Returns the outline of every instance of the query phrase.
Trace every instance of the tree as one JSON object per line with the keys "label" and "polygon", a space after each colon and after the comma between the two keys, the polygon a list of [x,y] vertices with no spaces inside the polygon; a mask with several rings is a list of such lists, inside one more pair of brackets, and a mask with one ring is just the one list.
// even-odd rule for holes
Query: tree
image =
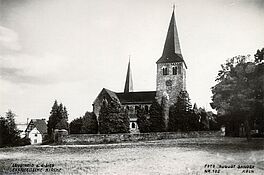
{"label": "tree", "polygon": [[121,106],[117,99],[113,98],[110,102],[109,105],[107,101],[103,101],[103,103],[100,110],[98,119],[99,125],[99,133],[103,134],[116,133],[125,133],[129,132],[129,120],[127,111],[125,109],[121,109]]}
{"label": "tree", "polygon": [[264,48],[260,49],[262,50],[257,50],[256,54],[254,55],[255,59],[255,63],[261,63],[264,59]]}
{"label": "tree", "polygon": [[83,122],[83,118],[82,117],[78,117],[80,118],[75,119],[71,122],[69,127],[70,133],[71,134],[81,134]]}
{"label": "tree", "polygon": [[175,104],[170,107],[169,116],[169,130],[172,131],[179,131],[177,130],[184,131],[197,130],[198,119],[196,115],[195,116],[193,112],[191,109],[192,106],[191,105],[189,96],[187,92],[188,91],[181,91],[178,96],[176,104]]}
{"label": "tree", "polygon": [[81,131],[82,133],[91,134],[97,134],[98,132],[98,124],[96,115],[92,112],[86,112],[82,120],[82,124]]}
{"label": "tree", "polygon": [[61,129],[69,130],[68,122],[67,122],[65,118],[61,119],[56,125],[55,128],[56,129],[63,130]]}
{"label": "tree", "polygon": [[48,133],[49,137],[53,137],[51,136],[56,125],[59,121],[58,114],[59,116],[58,111],[58,107],[59,107],[56,99],[52,107],[52,109],[50,113],[50,115],[47,126],[48,126]]}
{"label": "tree", "polygon": [[9,135],[8,130],[8,122],[4,117],[0,117],[0,147],[4,146],[8,144],[8,139]]}
{"label": "tree", "polygon": [[156,101],[154,101],[150,107],[150,112],[149,110],[150,114],[150,131],[153,132],[161,132],[165,131],[165,123],[163,115],[163,109],[161,105]]}
{"label": "tree", "polygon": [[7,113],[6,111],[6,117],[0,117],[0,147],[7,146],[20,146],[30,144],[29,140],[26,138],[21,139],[19,135],[19,132],[16,126],[15,121],[15,113],[13,113],[10,109]]}
{"label": "tree", "polygon": [[199,113],[200,123],[199,121],[200,125],[199,126],[200,130],[209,130],[209,115],[204,108],[199,108]]}
{"label": "tree", "polygon": [[19,142],[19,132],[16,126],[15,121],[15,114],[10,110],[8,110],[7,114],[6,112],[6,117],[8,129],[8,136],[7,140],[8,140],[7,142],[12,144],[13,145],[14,145]]}
{"label": "tree", "polygon": [[63,129],[69,130],[68,129],[68,122],[67,124],[68,118],[68,114],[66,108],[62,103],[59,106],[56,99],[53,105],[51,110],[50,115],[48,122],[48,135],[50,140],[52,141],[53,139],[53,133],[54,129],[57,129],[56,126],[58,124],[58,127],[58,128]]}
{"label": "tree", "polygon": [[255,82],[254,80],[255,88],[255,110],[254,114],[256,121],[257,128],[264,136],[264,61],[263,63],[264,57],[264,48],[262,48],[261,51],[259,49],[257,52],[254,56],[255,56],[256,69],[255,70]]}
{"label": "tree", "polygon": [[99,133],[103,134],[104,133],[110,133],[109,125],[110,123],[108,115],[109,115],[108,105],[106,101],[103,101],[102,105],[99,112],[98,122],[99,124]]}
{"label": "tree", "polygon": [[225,64],[221,65],[222,69],[220,70],[216,79],[217,83],[212,89],[212,93],[213,93],[211,106],[217,110],[219,116],[226,116],[225,122],[227,123],[232,135],[237,136],[239,135],[239,129],[241,123],[245,126],[246,134],[247,138],[250,139],[250,131],[256,119],[254,114],[256,111],[255,105],[256,107],[257,92],[262,91],[258,84],[259,77],[264,75],[258,75],[258,71],[256,71],[260,65],[258,63],[261,59],[258,52],[258,56],[254,59],[258,62],[251,62],[247,61],[250,56],[238,56],[227,60]]}
{"label": "tree", "polygon": [[138,108],[136,112],[137,112],[137,122],[139,130],[141,133],[145,133],[150,132],[150,122],[148,116],[149,118],[149,116],[145,109],[143,108]]}

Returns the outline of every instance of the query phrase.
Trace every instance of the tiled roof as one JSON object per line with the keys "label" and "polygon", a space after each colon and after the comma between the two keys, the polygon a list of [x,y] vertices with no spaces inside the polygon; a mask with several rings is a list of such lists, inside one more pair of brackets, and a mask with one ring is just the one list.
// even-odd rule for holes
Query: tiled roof
{"label": "tiled roof", "polygon": [[106,88],[102,89],[104,90],[108,93],[111,98],[116,98],[118,100],[119,99],[116,93],[108,89],[104,89]]}
{"label": "tiled roof", "polygon": [[29,124],[26,130],[26,132],[30,132],[34,127],[36,127],[38,131],[42,134],[46,134],[47,132],[47,125],[45,119],[32,119]]}
{"label": "tiled roof", "polygon": [[118,97],[122,105],[123,104],[135,104],[144,103],[142,104],[147,103],[153,103],[151,102],[155,101],[156,93],[156,91],[140,91],[142,92],[137,92],[121,93],[116,93],[116,94]]}
{"label": "tiled roof", "polygon": [[184,62],[186,68],[186,66],[181,51],[179,39],[175,18],[174,11],[173,11],[169,26],[166,39],[165,42],[163,52],[161,58],[156,62],[159,63],[165,63],[180,62]]}

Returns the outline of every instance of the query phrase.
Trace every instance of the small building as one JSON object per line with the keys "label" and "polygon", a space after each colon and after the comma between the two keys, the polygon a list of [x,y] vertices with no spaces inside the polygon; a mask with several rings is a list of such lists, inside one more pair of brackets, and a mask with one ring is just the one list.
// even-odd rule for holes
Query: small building
{"label": "small building", "polygon": [[30,140],[31,144],[41,144],[43,142],[44,138],[47,134],[47,124],[45,120],[46,119],[32,119],[29,123],[27,127],[25,133],[26,131],[26,135]]}

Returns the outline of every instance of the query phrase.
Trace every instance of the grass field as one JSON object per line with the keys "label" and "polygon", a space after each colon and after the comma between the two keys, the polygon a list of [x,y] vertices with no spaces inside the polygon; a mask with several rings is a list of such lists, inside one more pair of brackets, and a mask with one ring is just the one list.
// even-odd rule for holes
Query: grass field
{"label": "grass field", "polygon": [[[0,174],[101,174],[121,174],[134,174],[132,175],[145,174],[155,175],[162,174],[253,174],[264,174],[264,139],[255,139],[250,142],[240,138],[185,138],[187,139],[164,140],[145,142],[99,145],[77,145],[67,146],[63,145],[57,146],[31,146],[11,148],[4,148],[0,149]],[[48,166],[44,168],[39,168],[38,172],[22,173],[18,166],[28,167],[31,166],[39,166]],[[240,166],[245,166],[242,168],[237,168]]]}

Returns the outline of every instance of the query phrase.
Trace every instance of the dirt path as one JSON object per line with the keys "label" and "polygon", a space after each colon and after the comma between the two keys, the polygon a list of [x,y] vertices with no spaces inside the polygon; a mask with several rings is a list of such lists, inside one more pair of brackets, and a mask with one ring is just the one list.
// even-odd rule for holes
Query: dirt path
{"label": "dirt path", "polygon": [[[4,148],[0,149],[0,174],[20,170],[19,174],[21,174],[21,168],[17,166],[29,166],[24,164],[29,164],[35,168],[40,165],[41,169],[37,172],[24,174],[108,174],[129,174],[133,175],[144,174],[207,174],[241,174],[242,172],[251,171],[249,174],[264,174],[264,140],[260,138],[249,143],[245,139],[235,138],[196,138],[194,139],[158,140],[160,141],[145,142],[99,145],[46,146],[30,146],[15,148]],[[56,169],[59,173],[53,173]],[[245,166],[240,169],[239,166]],[[48,172],[39,172],[48,170]],[[43,168],[43,165],[48,166]]]}

